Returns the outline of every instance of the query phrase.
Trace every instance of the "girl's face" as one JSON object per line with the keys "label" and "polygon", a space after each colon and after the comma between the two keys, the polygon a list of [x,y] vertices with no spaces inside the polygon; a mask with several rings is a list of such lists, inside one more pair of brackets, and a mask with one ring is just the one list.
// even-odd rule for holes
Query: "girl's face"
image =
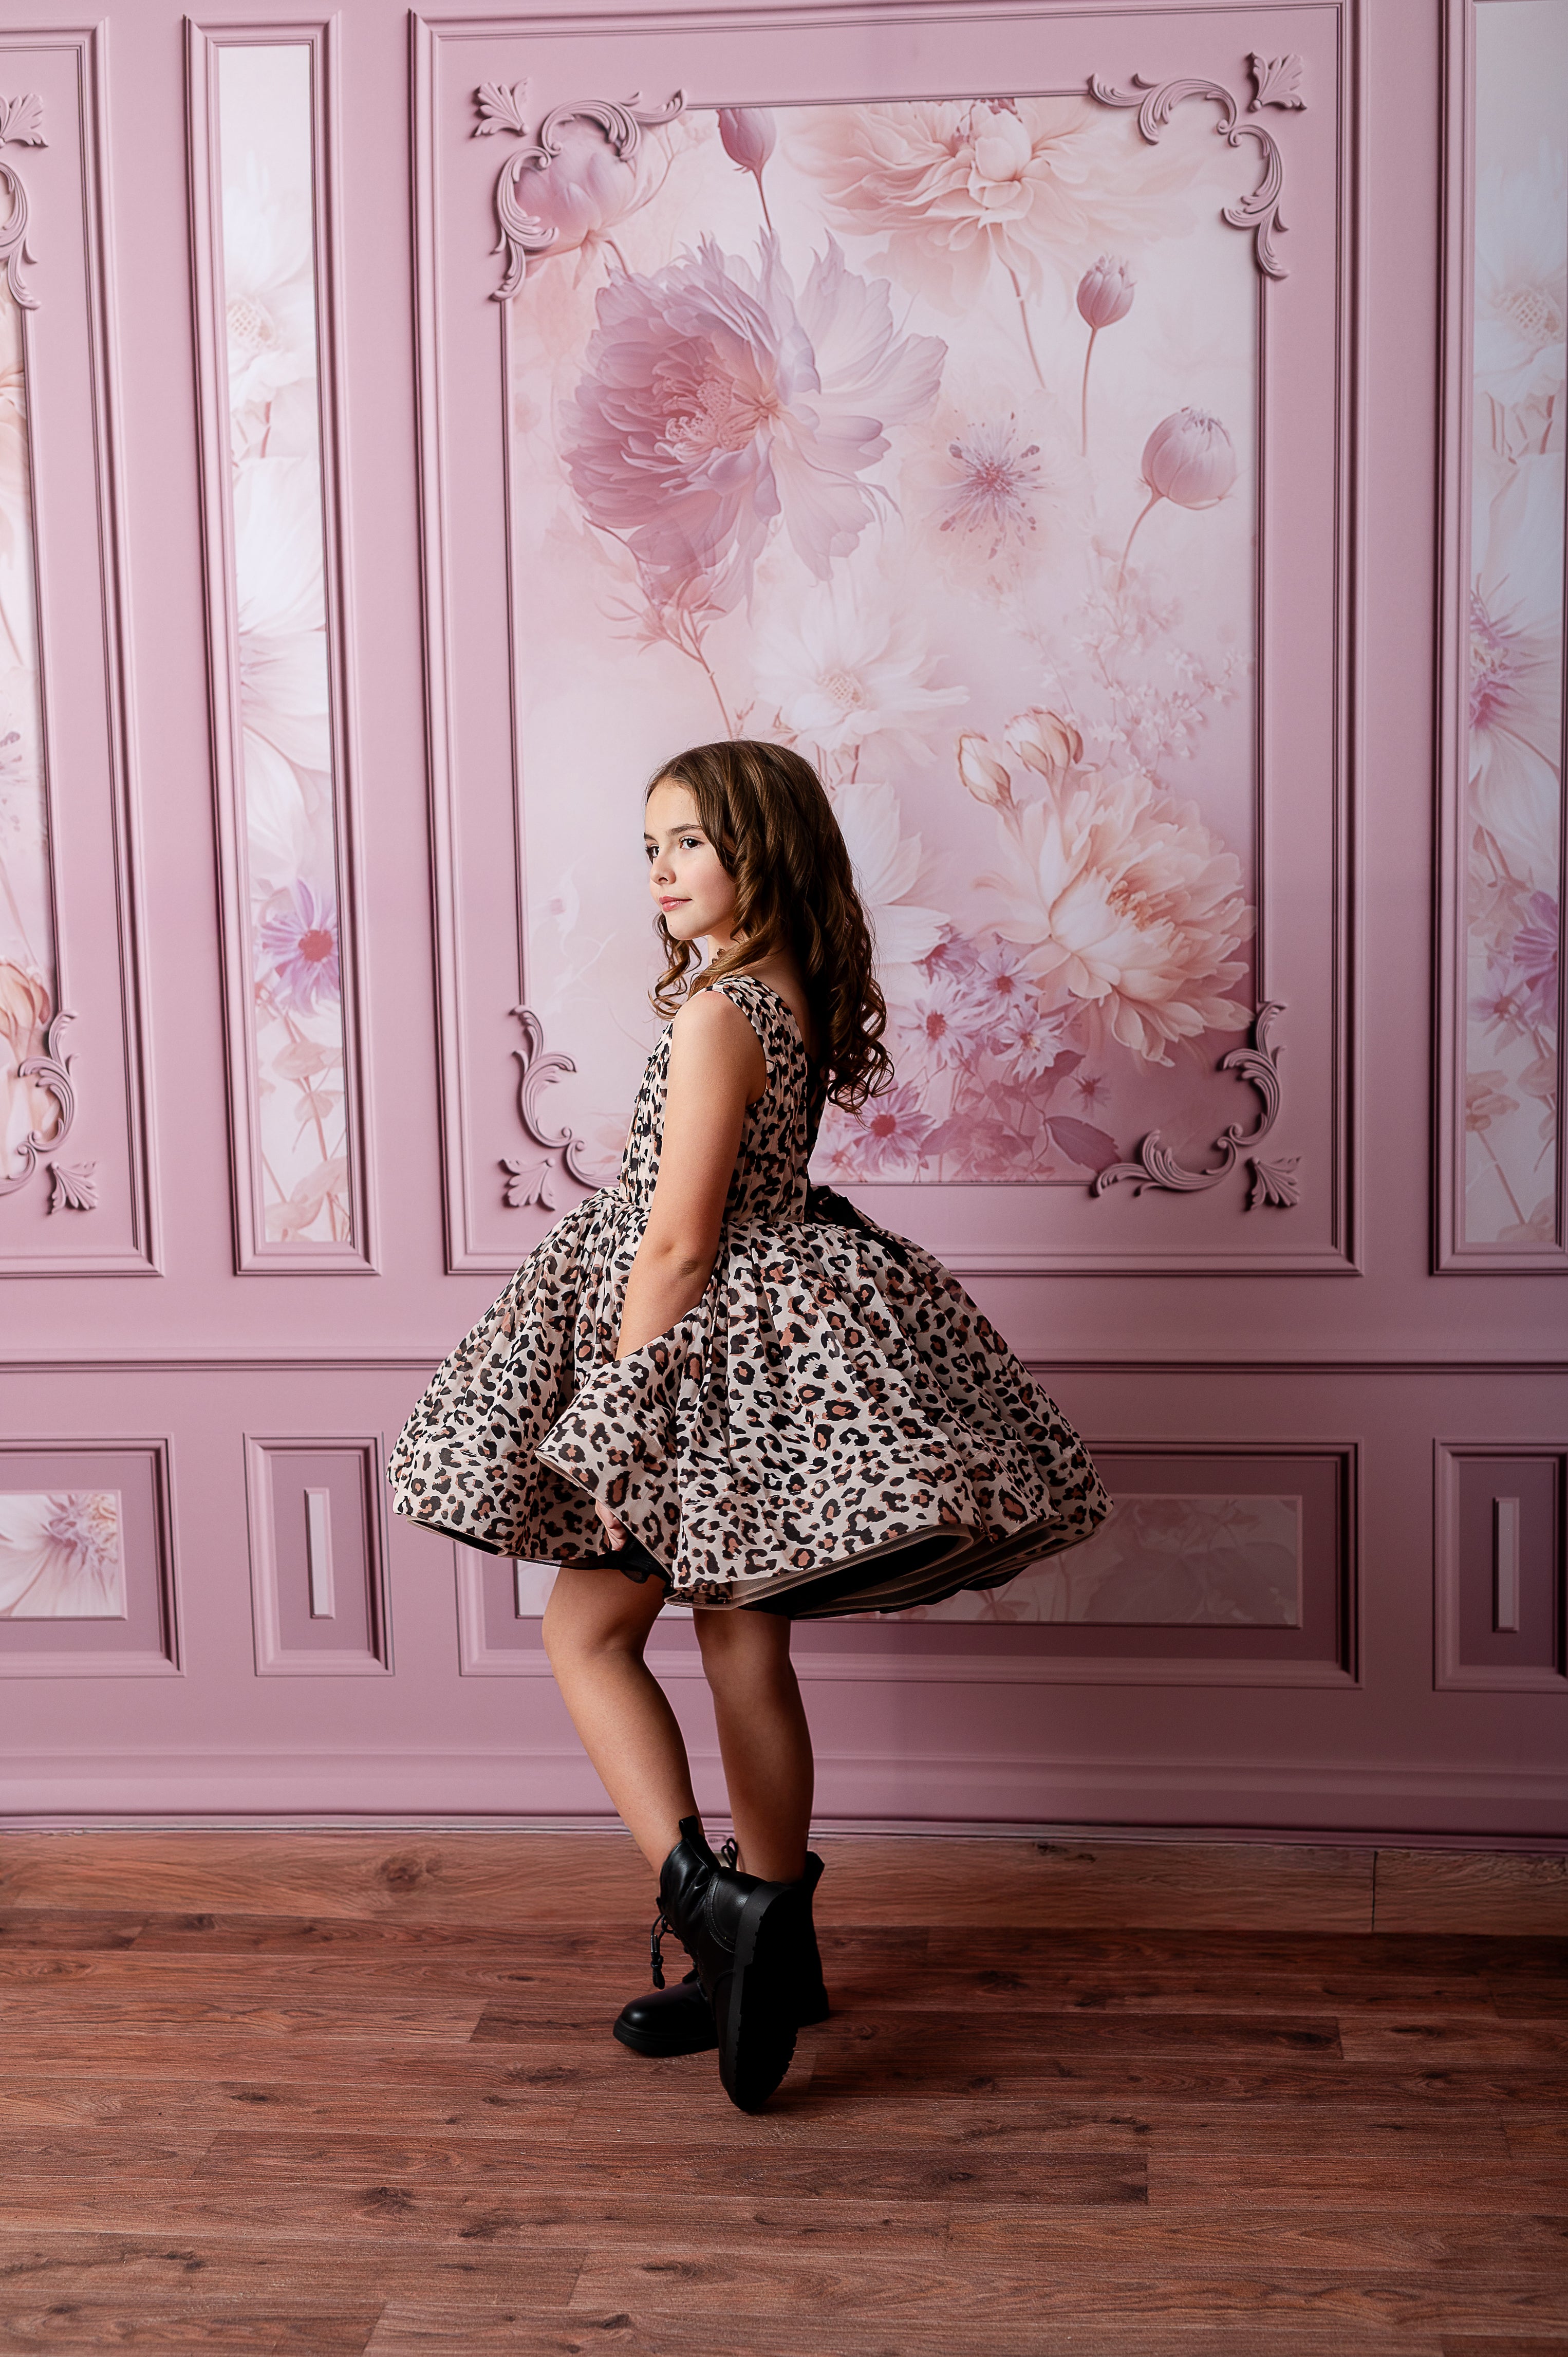
{"label": "girl's face", "polygon": [[733,942],[736,888],[701,823],[696,800],[687,786],[663,780],[650,791],[645,807],[645,848],[649,863],[650,892],[671,934],[681,941],[708,938],[721,951]]}

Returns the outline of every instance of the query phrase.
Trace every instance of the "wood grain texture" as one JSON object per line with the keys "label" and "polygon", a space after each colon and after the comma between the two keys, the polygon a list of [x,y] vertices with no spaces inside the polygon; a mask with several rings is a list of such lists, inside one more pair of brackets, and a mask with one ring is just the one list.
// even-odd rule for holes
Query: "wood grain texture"
{"label": "wood grain texture", "polygon": [[628,1845],[607,1835],[10,1836],[0,1857],[0,2350],[276,2351],[398,2357],[615,2351],[651,2357],[1324,2357],[1377,2350],[1421,2357],[1532,2357],[1568,2347],[1568,1947],[1545,1921],[1555,1883],[1531,1860],[1444,1859],[1429,1889],[1399,1884],[1399,1929],[1374,1931],[1370,1854],[1299,1847],[843,1839],[832,1846],[822,1939],[835,2014],[806,2033],[775,2104],[753,2119],[724,2101],[711,2055],[649,2063],[608,2038],[618,2004],[642,1986],[650,1880]]}

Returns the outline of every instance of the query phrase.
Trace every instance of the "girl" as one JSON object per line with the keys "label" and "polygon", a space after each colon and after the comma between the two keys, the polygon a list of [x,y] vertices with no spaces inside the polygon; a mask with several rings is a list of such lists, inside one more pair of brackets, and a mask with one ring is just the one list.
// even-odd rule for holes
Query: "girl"
{"label": "girl", "polygon": [[[811,1740],[789,1653],[791,1619],[897,1608],[1002,1582],[1024,1565],[1088,1536],[1108,1504],[1082,1444],[951,1276],[930,1255],[873,1225],[843,1198],[808,1185],[807,1164],[826,1101],[857,1111],[892,1078],[870,936],[843,838],[816,772],[793,751],[759,741],[700,747],[660,767],[645,798],[645,851],[667,966],[653,1002],[669,1021],[645,1072],[618,1179],[562,1219],[438,1373],[403,1431],[390,1469],[399,1511],[479,1548],[560,1566],[542,1631],[566,1707],[613,1803],[660,1878],[652,1993],[624,2009],[615,2035],[645,2054],[719,2049],[722,2084],[742,2109],[759,2108],[788,2070],[799,2025],[827,2014],[810,1908],[821,1862],[806,1851],[814,1777]],[[736,1841],[716,1857],[704,1840],[678,1723],[642,1655],[651,1623],[668,1598],[691,1603],[714,1709]],[[664,1988],[658,1943],[672,1929],[695,1966],[678,1989]]]}

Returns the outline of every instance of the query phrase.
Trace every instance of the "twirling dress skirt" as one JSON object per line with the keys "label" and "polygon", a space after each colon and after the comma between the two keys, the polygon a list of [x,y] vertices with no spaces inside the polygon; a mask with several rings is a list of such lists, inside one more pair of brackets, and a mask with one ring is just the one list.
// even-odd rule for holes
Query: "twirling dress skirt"
{"label": "twirling dress skirt", "polygon": [[[805,1171],[813,1125],[811,1071],[792,1013],[767,985],[743,974],[716,985],[748,1016],[764,1048],[768,1084],[747,1115],[713,1273],[699,1302],[666,1333],[616,1361],[623,1299],[657,1175],[669,1055],[668,1028],[648,1064],[618,1179],[562,1218],[438,1372],[401,1434],[389,1469],[398,1512],[483,1549],[529,1561],[601,1563],[642,1577],[655,1567],[674,1601],[813,1616],[892,1609],[1004,1582],[1027,1563],[1081,1541],[1110,1505],[1080,1439],[950,1275],[928,1253],[874,1226],[842,1199],[810,1188]],[[596,1504],[610,1506],[639,1544],[625,1566],[607,1554]]]}

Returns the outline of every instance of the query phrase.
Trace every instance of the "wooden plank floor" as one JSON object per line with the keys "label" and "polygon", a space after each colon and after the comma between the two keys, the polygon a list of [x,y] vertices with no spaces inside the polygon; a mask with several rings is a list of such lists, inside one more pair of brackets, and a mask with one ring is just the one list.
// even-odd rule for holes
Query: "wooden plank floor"
{"label": "wooden plank floor", "polygon": [[209,1834],[0,1836],[0,2352],[224,2350],[466,2357],[472,2352],[635,2352],[652,2357],[1541,2357],[1568,2350],[1568,1861],[1553,1857],[1203,1844],[837,1838],[819,1905],[834,2018],[802,2036],[794,2069],[768,2113],[747,2119],[722,2097],[712,2056],[649,2063],[607,2037],[618,2004],[642,1986],[651,1883],[628,1841],[609,1835]]}

